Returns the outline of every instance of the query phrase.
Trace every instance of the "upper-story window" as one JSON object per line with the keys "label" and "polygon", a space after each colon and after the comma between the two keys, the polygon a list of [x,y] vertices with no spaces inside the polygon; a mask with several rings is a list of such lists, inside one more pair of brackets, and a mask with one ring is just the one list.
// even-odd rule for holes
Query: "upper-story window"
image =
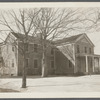
{"label": "upper-story window", "polygon": [[29,45],[30,44],[26,43],[26,51],[28,52]]}
{"label": "upper-story window", "polygon": [[87,53],[87,47],[85,47],[85,53]]}
{"label": "upper-story window", "polygon": [[27,57],[26,62],[26,66],[29,67],[29,59]]}
{"label": "upper-story window", "polygon": [[24,46],[25,51],[29,52],[28,51],[29,44],[28,43],[24,43],[23,48]]}
{"label": "upper-story window", "polygon": [[55,49],[51,48],[51,55],[54,55],[54,50]]}
{"label": "upper-story window", "polygon": [[89,52],[91,55],[91,48],[89,48]]}
{"label": "upper-story window", "polygon": [[14,53],[15,48],[16,47],[12,46],[12,50]]}
{"label": "upper-story window", "polygon": [[77,47],[77,53],[80,53],[80,48],[78,44]]}
{"label": "upper-story window", "polygon": [[34,44],[34,52],[38,52],[38,45],[36,44]]}
{"label": "upper-story window", "polygon": [[14,67],[14,59],[12,59],[12,67]]}

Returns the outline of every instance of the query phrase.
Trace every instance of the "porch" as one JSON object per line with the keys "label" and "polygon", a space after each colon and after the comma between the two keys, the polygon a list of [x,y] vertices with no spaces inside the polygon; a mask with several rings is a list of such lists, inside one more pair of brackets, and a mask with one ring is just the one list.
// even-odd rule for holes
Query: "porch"
{"label": "porch", "polygon": [[[100,64],[99,62],[98,65],[95,63],[95,55],[90,55],[92,54],[88,55],[90,54],[76,54],[76,60],[75,58],[76,62],[75,67],[75,72],[77,73],[90,74],[94,74],[95,72],[95,66],[97,65],[99,68]],[[100,56],[98,59],[100,60]]]}

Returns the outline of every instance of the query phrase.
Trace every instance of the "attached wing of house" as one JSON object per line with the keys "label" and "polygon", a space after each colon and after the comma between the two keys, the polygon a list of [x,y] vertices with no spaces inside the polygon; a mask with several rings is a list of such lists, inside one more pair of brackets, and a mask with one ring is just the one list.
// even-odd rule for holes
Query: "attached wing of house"
{"label": "attached wing of house", "polygon": [[[87,36],[86,34],[80,34],[78,35],[73,36],[66,38],[65,38],[61,40],[55,41],[55,44],[56,46],[59,50],[60,51],[64,54],[65,58],[66,56],[75,66],[75,51],[74,48],[75,50],[74,45],[75,43],[80,40],[81,38],[83,42],[87,42],[94,46],[93,44]],[[83,38],[84,39],[82,39],[82,38]]]}

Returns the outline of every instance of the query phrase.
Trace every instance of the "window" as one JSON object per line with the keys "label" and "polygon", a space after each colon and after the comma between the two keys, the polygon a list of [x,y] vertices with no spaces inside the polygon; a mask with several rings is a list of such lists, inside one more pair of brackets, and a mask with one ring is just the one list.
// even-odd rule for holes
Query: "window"
{"label": "window", "polygon": [[26,51],[28,51],[28,44],[26,44]]}
{"label": "window", "polygon": [[36,58],[34,61],[34,68],[38,68],[38,60]]}
{"label": "window", "polygon": [[28,43],[24,43],[25,49],[27,52],[28,50]]}
{"label": "window", "polygon": [[77,53],[80,53],[80,49],[78,44],[77,47]]}
{"label": "window", "polygon": [[52,59],[51,64],[51,68],[54,68],[54,61]]}
{"label": "window", "polygon": [[87,47],[85,47],[85,53],[87,53]]}
{"label": "window", "polygon": [[29,59],[26,59],[26,67],[29,67]]}
{"label": "window", "polygon": [[38,45],[36,44],[34,44],[34,52],[37,52],[38,50]]}
{"label": "window", "polygon": [[54,55],[54,50],[55,49],[51,48],[51,55]]}
{"label": "window", "polygon": [[89,48],[89,52],[91,55],[91,48]]}
{"label": "window", "polygon": [[14,46],[12,46],[12,50],[14,53]]}
{"label": "window", "polygon": [[12,67],[14,67],[14,59],[12,59]]}

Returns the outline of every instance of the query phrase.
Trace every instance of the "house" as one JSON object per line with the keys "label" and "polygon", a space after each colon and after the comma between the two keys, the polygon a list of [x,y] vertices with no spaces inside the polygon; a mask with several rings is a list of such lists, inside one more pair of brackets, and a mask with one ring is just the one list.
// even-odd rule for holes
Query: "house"
{"label": "house", "polygon": [[[15,34],[9,33],[9,34],[6,39],[2,46],[1,47],[2,57],[5,64],[3,67],[4,67],[4,72],[5,72],[4,74],[16,76],[21,76],[23,71],[23,56],[22,54],[23,44],[20,39],[25,37],[23,36],[25,35],[19,34]],[[39,39],[35,37],[33,38],[32,36],[28,36],[29,40],[28,38],[29,42],[28,48],[27,59],[27,74],[30,75],[41,75],[42,71],[41,63],[42,61],[41,62],[42,56],[42,48],[40,39]],[[51,59],[52,59],[51,56],[50,47],[48,47],[47,53],[48,57],[47,55],[48,68],[50,64],[48,60]],[[52,72],[53,68],[51,68],[51,71],[49,69],[49,73],[50,72]],[[6,68],[6,72],[5,70]]]}
{"label": "house", "polygon": [[[52,46],[49,46],[47,52],[47,58],[48,75],[65,75],[84,74],[92,74],[99,73],[100,71],[100,56],[94,54],[94,45],[91,41],[86,34],[81,34],[77,35],[66,38],[59,40],[53,42]],[[20,39],[25,37],[21,34],[15,34],[9,33],[5,41],[1,47],[2,61],[1,61],[3,69],[3,74],[6,75],[21,76],[23,71],[23,57],[22,52],[23,44]],[[28,37],[29,43],[28,47],[27,60],[27,75],[41,75],[42,73],[42,68],[41,64],[42,56],[42,47],[40,38],[29,36]],[[49,43],[48,40],[47,42]]]}

